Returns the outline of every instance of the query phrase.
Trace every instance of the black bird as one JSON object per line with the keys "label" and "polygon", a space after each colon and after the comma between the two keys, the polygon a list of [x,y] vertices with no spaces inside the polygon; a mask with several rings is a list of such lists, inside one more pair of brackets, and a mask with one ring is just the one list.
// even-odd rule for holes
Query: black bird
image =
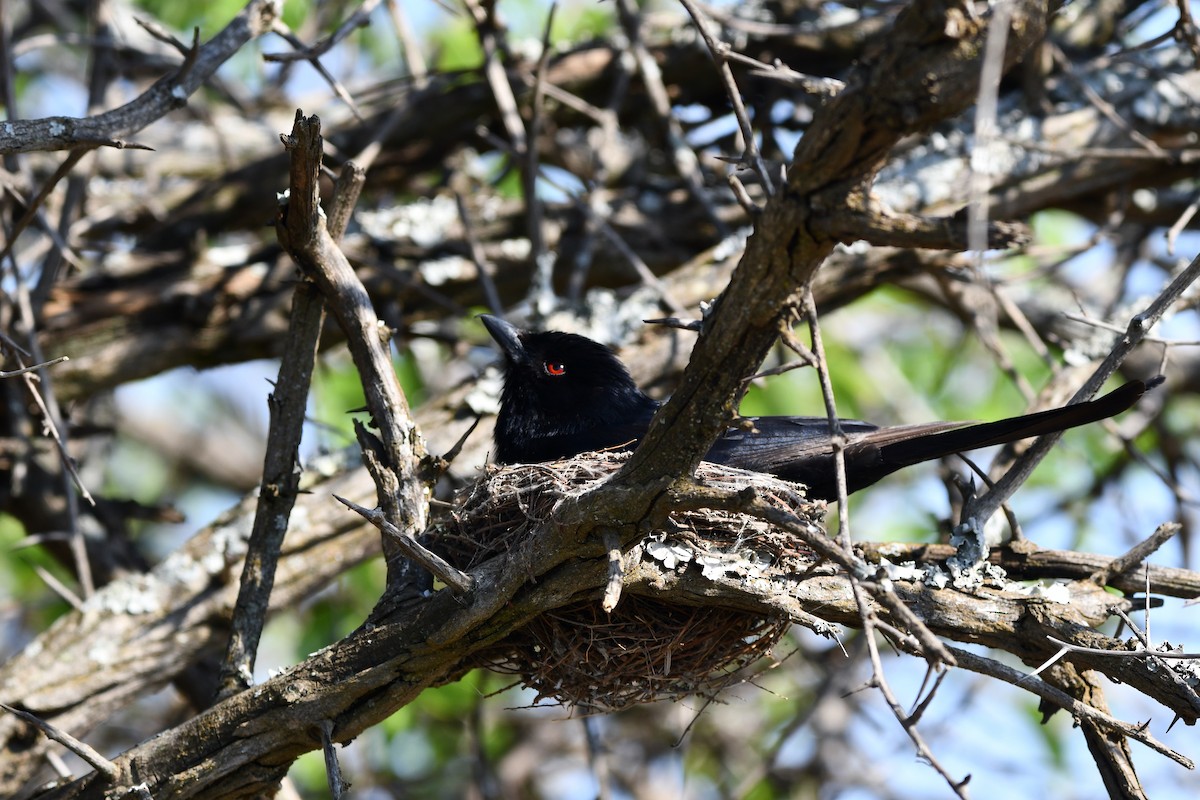
{"label": "black bird", "polygon": [[[526,332],[493,315],[480,315],[485,326],[504,352],[504,382],[495,434],[495,459],[500,463],[537,463],[603,449],[631,449],[644,435],[659,403],[639,390],[623,363],[606,346],[570,332]],[[1162,382],[1161,376],[1148,382],[1134,380],[1095,400],[989,423],[933,422],[882,428],[863,421],[840,420],[848,441],[844,452],[848,492],[855,492],[904,467],[945,456],[1058,431],[1109,418],[1131,407],[1146,391]],[[709,451],[706,460],[754,471],[770,473],[808,486],[810,498],[836,500],[836,477],[827,417],[771,417],[749,417],[754,429],[729,428]]]}

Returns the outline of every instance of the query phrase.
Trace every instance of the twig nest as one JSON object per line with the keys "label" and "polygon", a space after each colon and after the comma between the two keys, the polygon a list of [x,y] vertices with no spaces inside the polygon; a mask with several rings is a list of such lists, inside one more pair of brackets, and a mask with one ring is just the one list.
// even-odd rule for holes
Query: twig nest
{"label": "twig nest", "polygon": [[[588,712],[615,710],[636,704],[695,695],[711,699],[726,686],[743,681],[746,668],[768,654],[790,625],[789,620],[730,609],[694,606],[625,593],[611,614],[603,611],[599,589],[594,597],[548,612],[478,656],[477,665],[519,676],[522,684],[537,691],[539,701],[548,697]],[[553,519],[556,506],[566,498],[586,491],[615,472],[628,456],[624,454],[594,454],[560,462],[487,469],[482,479],[463,491],[454,512],[435,527],[431,546],[457,567],[468,571],[491,557],[514,550],[535,527]],[[663,530],[654,531],[624,557],[646,559],[665,572],[688,570],[734,572],[750,581],[767,568],[778,569],[782,562],[799,572],[811,567],[815,557],[795,536],[735,511],[704,510],[673,512]],[[802,487],[768,476],[705,463],[696,477],[705,484],[733,492],[752,486],[760,498],[802,518],[819,522],[823,507],[803,498]]]}

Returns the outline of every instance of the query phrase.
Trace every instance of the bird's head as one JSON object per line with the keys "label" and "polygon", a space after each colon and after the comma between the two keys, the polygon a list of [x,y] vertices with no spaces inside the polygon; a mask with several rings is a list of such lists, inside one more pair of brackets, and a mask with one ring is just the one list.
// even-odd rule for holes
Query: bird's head
{"label": "bird's head", "polygon": [[504,390],[502,404],[519,400],[546,416],[587,414],[594,403],[610,404],[626,391],[641,394],[625,366],[611,350],[599,343],[579,335],[555,331],[537,332],[524,331],[495,316],[481,315],[481,320],[504,354]]}
{"label": "bird's head", "polygon": [[638,389],[624,364],[606,346],[580,335],[554,331],[526,332],[495,316],[481,315],[481,320],[504,354],[504,382],[496,431],[497,459],[503,463],[545,460],[627,441],[633,437],[624,432],[630,424],[643,428],[658,405]]}

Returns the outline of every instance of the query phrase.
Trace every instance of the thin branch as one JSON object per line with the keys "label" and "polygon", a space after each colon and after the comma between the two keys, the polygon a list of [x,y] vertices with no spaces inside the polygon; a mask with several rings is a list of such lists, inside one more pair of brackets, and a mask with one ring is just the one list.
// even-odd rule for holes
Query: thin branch
{"label": "thin branch", "polygon": [[327,781],[330,791],[332,800],[340,800],[344,797],[347,786],[343,778],[332,735],[334,726],[332,721],[324,718],[319,725],[327,777]]}
{"label": "thin branch", "polygon": [[1173,34],[1189,48],[1196,66],[1200,66],[1200,32],[1191,14],[1190,5],[1190,0],[1176,0],[1176,6],[1179,12],[1179,18],[1174,29]]}
{"label": "thin branch", "polygon": [[120,771],[116,765],[90,746],[65,732],[29,713],[0,702],[0,708],[41,730],[47,737],[61,744],[99,772],[110,782],[115,781],[120,777]]}
{"label": "thin branch", "polygon": [[22,367],[15,370],[7,371],[0,370],[0,379],[14,377],[46,368],[70,360],[69,356],[61,356],[57,358],[37,364]]}
{"label": "thin branch", "polygon": [[754,130],[745,107],[741,94],[729,65],[727,55],[732,49],[727,43],[718,41],[709,30],[706,21],[697,5],[689,0],[680,0],[706,44],[713,58],[717,63],[721,81],[731,105],[742,136],[746,161],[758,175],[768,196],[774,195],[776,188],[759,151]]}
{"label": "thin branch", "polygon": [[845,88],[844,82],[830,77],[808,75],[792,69],[776,58],[771,65],[731,52],[729,55],[730,59],[751,65],[750,75],[776,81],[788,86],[799,89],[810,95],[819,99],[828,99],[833,97]]}
{"label": "thin branch", "polygon": [[1047,636],[1047,639],[1062,648],[1062,653],[1080,653],[1103,657],[1128,658],[1141,660],[1158,659],[1200,660],[1200,652],[1194,653],[1179,651],[1162,651],[1150,649],[1116,650],[1089,647],[1077,645],[1052,636]]}
{"label": "thin branch", "polygon": [[368,509],[342,497],[334,495],[335,499],[360,515],[399,544],[406,556],[418,562],[430,572],[460,595],[468,593],[474,588],[475,583],[472,576],[454,567],[436,554],[428,550],[387,520],[386,516],[379,509]]}
{"label": "thin branch", "polygon": [[[1061,316],[1065,319],[1118,334],[1124,334],[1127,328],[1098,319],[1084,313],[1076,313],[1066,312]],[[1142,342],[1157,344],[1170,347],[1193,346],[1200,346],[1200,340],[1190,340],[1168,339],[1160,337],[1147,335],[1142,338]]]}
{"label": "thin branch", "polygon": [[617,8],[622,27],[629,41],[628,48],[634,59],[655,113],[659,117],[664,130],[674,166],[687,185],[692,196],[703,208],[721,237],[728,235],[728,230],[708,192],[696,153],[688,144],[679,121],[673,112],[668,92],[662,78],[661,71],[646,46],[641,31],[641,12],[631,0],[617,0]]}
{"label": "thin branch", "polygon": [[[1200,277],[1200,256],[1196,257],[1188,267],[1181,271],[1143,311],[1131,318],[1124,336],[1117,341],[1107,357],[1072,398],[1072,403],[1090,399],[1116,370],[1126,357],[1147,335],[1152,328],[1174,304],[1188,287]],[[1001,503],[1008,500],[1061,437],[1061,432],[1040,436],[993,487],[965,509],[964,517],[980,530],[985,522],[993,515]]]}
{"label": "thin branch", "polygon": [[32,564],[33,568],[36,573],[47,585],[57,595],[78,611],[82,611],[84,607],[83,601],[51,572],[39,564]]}
{"label": "thin branch", "polygon": [[81,147],[69,152],[55,171],[42,185],[38,192],[29,202],[25,203],[25,212],[13,225],[11,230],[8,234],[8,241],[0,252],[0,260],[6,259],[15,245],[17,238],[38,214],[41,207],[49,195],[62,179],[67,176],[70,172],[87,153],[91,152],[94,147],[90,145]]}
{"label": "thin branch", "polygon": [[545,109],[545,95],[543,89],[547,83],[546,74],[552,49],[551,44],[551,30],[558,6],[556,1],[552,2],[545,23],[539,56],[534,73],[535,78],[524,150],[519,151],[522,165],[521,171],[527,220],[527,232],[531,245],[530,255],[534,263],[540,265],[547,260],[543,202],[537,193],[537,181],[539,170],[539,144]]}
{"label": "thin branch", "polygon": [[381,0],[364,0],[361,6],[332,33],[310,46],[304,47],[296,43],[298,48],[295,52],[271,53],[263,53],[264,61],[284,63],[302,60],[314,62],[351,33],[358,29],[370,25],[370,15]]}
{"label": "thin branch", "polygon": [[[183,43],[155,20],[135,16],[134,21],[155,39],[168,45],[187,58],[191,51],[189,47]],[[198,34],[198,30],[193,29],[194,37]]]}
{"label": "thin branch", "polygon": [[1177,522],[1167,522],[1159,525],[1155,532],[1132,548],[1128,552],[1092,574],[1091,579],[1102,586],[1110,585],[1116,577],[1125,576],[1137,569],[1155,552],[1175,535],[1183,527]]}
{"label": "thin branch", "polygon": [[980,260],[989,246],[988,225],[989,213],[988,200],[992,182],[992,168],[991,151],[997,138],[998,128],[996,121],[1000,81],[1005,70],[1004,50],[1007,44],[1009,25],[1016,4],[1010,0],[1003,0],[992,6],[993,21],[988,29],[983,56],[974,124],[974,142],[971,159],[967,233],[968,249],[977,252]]}
{"label": "thin branch", "polygon": [[[381,437],[381,442],[356,422],[355,428],[379,492],[379,502],[387,516],[410,535],[425,528],[428,512],[426,481],[432,478],[432,463],[426,470],[424,442],[413,421],[407,399],[400,386],[371,301],[363,285],[326,226],[320,206],[319,182],[323,145],[318,117],[306,118],[298,110],[291,135],[280,136],[291,157],[291,188],[287,210],[276,224],[281,244],[319,288],[327,305],[346,336],[348,346],[363,386],[367,407]],[[388,564],[389,597],[400,598],[400,587],[408,584],[407,568],[395,539],[384,536],[383,545]]]}
{"label": "thin branch", "polygon": [[1167,154],[1160,145],[1136,129],[1132,124],[1122,117],[1115,107],[1101,96],[1089,83],[1077,75],[1074,66],[1058,46],[1049,40],[1046,45],[1057,66],[1061,69],[1066,77],[1103,116],[1127,134],[1131,140],[1155,157],[1165,158]]}
{"label": "thin branch", "polygon": [[[337,97],[344,103],[359,122],[365,121],[363,116],[353,98],[339,80],[328,71],[316,55],[302,55],[326,82],[334,92]],[[283,19],[277,19],[272,26],[272,31],[300,51],[306,51],[303,43],[287,26]]]}
{"label": "thin branch", "polygon": [[403,5],[397,0],[387,0],[387,8],[397,34],[405,62],[413,81],[413,85],[418,91],[425,88],[428,82],[427,67],[421,51],[421,44],[415,35],[404,11]]}
{"label": "thin branch", "polygon": [[[951,775],[935,756],[928,744],[917,728],[917,718],[906,713],[886,681],[876,638],[870,635],[870,625],[864,629],[873,672],[873,685],[880,691],[893,714],[916,748],[917,754],[933,768],[944,780],[955,795],[966,800],[970,797],[967,787],[971,775],[958,779]],[[921,654],[928,658],[928,652],[922,645]]]}
{"label": "thin branch", "polygon": [[498,314],[503,313],[503,305],[496,286],[491,274],[491,269],[478,238],[475,236],[468,209],[461,193],[456,191],[455,198],[458,211],[468,249],[476,269],[480,285],[483,291],[488,310]]}
{"label": "thin branch", "polygon": [[1195,769],[1194,762],[1155,739],[1144,725],[1135,725],[1121,721],[1078,700],[1055,686],[1040,680],[1028,680],[1029,676],[1011,667],[994,660],[957,647],[950,647],[961,668],[997,679],[1034,694],[1046,701],[1063,709],[1076,718],[1085,718],[1093,721],[1103,728],[1141,743],[1188,769]]}
{"label": "thin branch", "polygon": [[213,76],[217,69],[247,42],[269,31],[281,6],[274,0],[253,0],[216,36],[196,51],[195,57],[171,74],[163,77],[139,97],[122,107],[87,118],[53,117],[29,120],[10,120],[0,127],[0,154],[69,149],[82,145],[112,142],[130,136],[171,111],[185,104],[188,97]]}

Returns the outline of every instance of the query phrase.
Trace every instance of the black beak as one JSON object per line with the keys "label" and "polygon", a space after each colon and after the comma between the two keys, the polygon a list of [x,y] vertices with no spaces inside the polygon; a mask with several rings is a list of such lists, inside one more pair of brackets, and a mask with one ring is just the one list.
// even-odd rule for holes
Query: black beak
{"label": "black beak", "polygon": [[506,321],[493,315],[483,314],[478,316],[492,337],[500,347],[508,359],[514,363],[522,363],[527,360],[527,355],[523,344],[520,339],[520,330]]}

